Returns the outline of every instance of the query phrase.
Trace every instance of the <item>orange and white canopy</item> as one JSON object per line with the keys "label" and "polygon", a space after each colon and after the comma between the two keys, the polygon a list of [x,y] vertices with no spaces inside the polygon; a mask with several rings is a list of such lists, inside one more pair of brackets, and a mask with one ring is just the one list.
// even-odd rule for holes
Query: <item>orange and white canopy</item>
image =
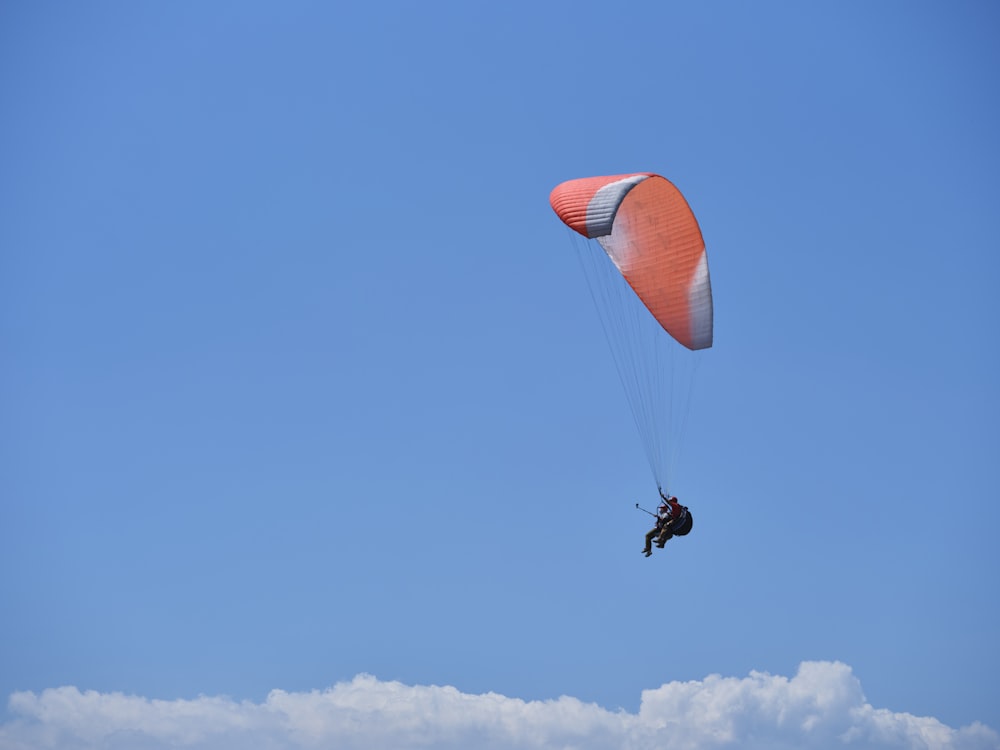
{"label": "orange and white canopy", "polygon": [[651,173],[633,174],[576,179],[559,184],[550,194],[550,203],[561,220],[578,233],[599,242],[631,287],[663,328],[680,343],[693,350],[711,347],[713,338],[713,305],[705,244],[696,219],[680,191],[667,179]]}

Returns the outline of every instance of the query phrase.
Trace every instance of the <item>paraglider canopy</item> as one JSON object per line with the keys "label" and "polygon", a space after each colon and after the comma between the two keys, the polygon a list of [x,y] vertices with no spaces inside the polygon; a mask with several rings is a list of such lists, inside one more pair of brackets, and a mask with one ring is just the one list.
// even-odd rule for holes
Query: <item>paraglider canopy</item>
{"label": "paraglider canopy", "polygon": [[561,220],[579,234],[599,242],[633,290],[660,325],[676,340],[689,349],[696,350],[711,347],[713,339],[713,305],[705,245],[697,220],[680,191],[667,179],[652,173],[631,174],[570,180],[557,186],[550,195],[550,203]]}

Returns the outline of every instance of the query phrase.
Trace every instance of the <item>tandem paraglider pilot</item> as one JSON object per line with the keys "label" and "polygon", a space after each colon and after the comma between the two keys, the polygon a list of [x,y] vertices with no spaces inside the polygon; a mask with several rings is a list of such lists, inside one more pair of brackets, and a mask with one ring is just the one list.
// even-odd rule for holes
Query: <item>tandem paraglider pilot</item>
{"label": "tandem paraglider pilot", "polygon": [[676,497],[664,495],[661,489],[660,494],[663,501],[658,508],[656,524],[645,536],[645,545],[642,551],[647,558],[653,553],[651,547],[654,539],[657,547],[662,549],[667,541],[674,536],[683,536],[689,533],[693,524],[693,518],[687,507],[680,505]]}

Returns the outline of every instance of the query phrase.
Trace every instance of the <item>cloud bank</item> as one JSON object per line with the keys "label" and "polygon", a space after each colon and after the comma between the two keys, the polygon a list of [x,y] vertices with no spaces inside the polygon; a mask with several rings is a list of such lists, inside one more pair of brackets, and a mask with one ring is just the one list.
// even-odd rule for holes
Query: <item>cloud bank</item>
{"label": "cloud bank", "polygon": [[696,748],[738,748],[750,750],[816,749],[1000,750],[1000,734],[979,723],[955,730],[935,719],[877,709],[868,704],[849,666],[836,662],[804,662],[792,678],[756,672],[744,678],[710,676],[701,681],[673,682],[642,693],[639,712],[612,711],[570,697],[528,702],[492,693],[471,696],[448,686],[409,686],[362,675],[323,691],[292,693],[274,689],[262,703],[211,697],[169,701],[66,687],[11,694],[8,706],[15,718],[0,726],[0,750],[125,750],[154,750],[168,748],[256,750],[334,748],[339,750],[433,748],[437,750],[534,750],[539,748],[566,750],[692,750]]}

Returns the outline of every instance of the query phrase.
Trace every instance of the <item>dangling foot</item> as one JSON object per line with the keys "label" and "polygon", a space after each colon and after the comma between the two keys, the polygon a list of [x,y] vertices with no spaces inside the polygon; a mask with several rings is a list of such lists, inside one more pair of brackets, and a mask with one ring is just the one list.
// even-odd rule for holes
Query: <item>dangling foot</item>
{"label": "dangling foot", "polygon": [[651,549],[644,549],[643,552],[645,557],[648,557],[652,555]]}

